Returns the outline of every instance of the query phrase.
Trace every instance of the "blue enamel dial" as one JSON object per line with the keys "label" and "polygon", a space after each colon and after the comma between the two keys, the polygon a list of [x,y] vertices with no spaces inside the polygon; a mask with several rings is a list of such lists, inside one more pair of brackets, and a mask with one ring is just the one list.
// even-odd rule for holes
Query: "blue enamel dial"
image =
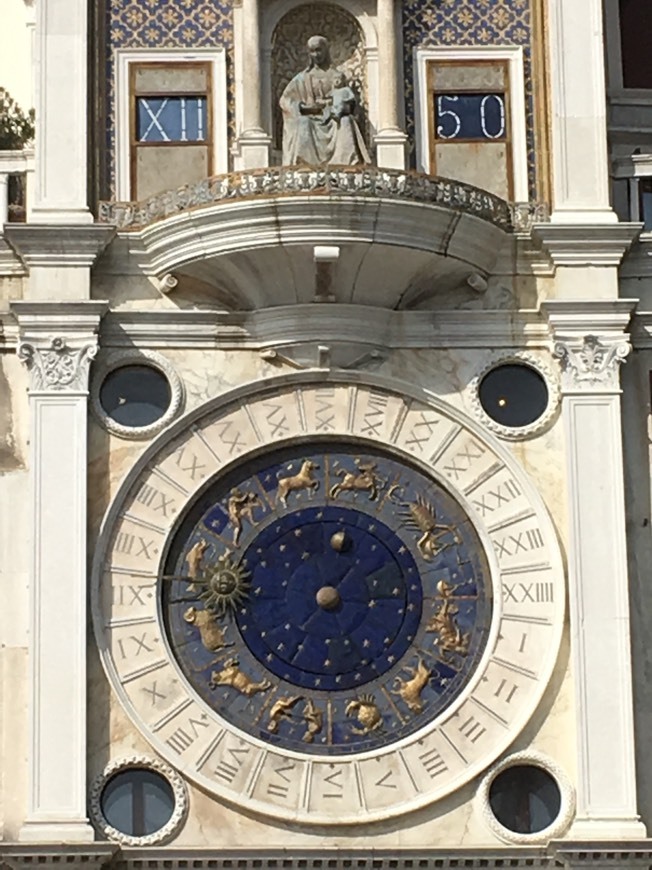
{"label": "blue enamel dial", "polygon": [[461,507],[441,485],[413,466],[389,454],[351,444],[323,442],[306,449],[291,447],[249,462],[212,482],[184,519],[172,543],[160,587],[169,643],[183,674],[203,700],[228,722],[268,743],[315,754],[367,752],[408,735],[441,713],[466,686],[484,649],[491,617],[492,597],[488,567],[478,535]]}

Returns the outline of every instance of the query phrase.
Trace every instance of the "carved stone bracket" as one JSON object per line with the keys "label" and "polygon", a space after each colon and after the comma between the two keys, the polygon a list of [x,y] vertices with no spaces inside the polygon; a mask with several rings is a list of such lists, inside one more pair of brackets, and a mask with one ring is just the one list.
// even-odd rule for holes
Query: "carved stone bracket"
{"label": "carved stone bracket", "polygon": [[64,337],[52,337],[48,345],[40,346],[26,342],[21,342],[18,347],[18,355],[26,364],[32,375],[31,391],[83,391],[87,390],[90,363],[97,353],[97,343],[89,343],[78,348],[70,347]]}
{"label": "carved stone bracket", "polygon": [[605,339],[590,334],[578,339],[566,341],[556,341],[553,350],[554,356],[560,359],[562,370],[562,386],[563,390],[601,391],[605,389],[615,391],[619,390],[619,369],[631,350],[631,346],[624,336],[618,339]]}

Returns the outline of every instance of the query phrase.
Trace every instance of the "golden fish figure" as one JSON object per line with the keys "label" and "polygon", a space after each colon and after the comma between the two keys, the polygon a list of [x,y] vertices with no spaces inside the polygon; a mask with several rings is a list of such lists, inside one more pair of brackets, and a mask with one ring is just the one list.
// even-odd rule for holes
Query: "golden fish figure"
{"label": "golden fish figure", "polygon": [[422,659],[419,659],[416,668],[406,668],[405,670],[413,675],[407,680],[402,679],[400,676],[396,676],[394,682],[395,687],[391,693],[400,696],[411,712],[418,714],[422,712],[423,708],[423,703],[421,699],[421,695],[433,673],[425,665]]}
{"label": "golden fish figure", "polygon": [[298,702],[302,696],[291,696],[277,699],[271,708],[267,728],[271,733],[277,733],[282,719],[286,719],[291,720],[292,716],[291,710]]}
{"label": "golden fish figure", "polygon": [[426,632],[433,632],[438,635],[437,642],[442,653],[455,653],[467,656],[469,647],[469,633],[464,634],[457,624],[455,618],[459,612],[459,608],[452,602],[452,590],[445,581],[441,580],[437,586],[438,591],[443,600],[441,607],[430,619],[426,627]]}
{"label": "golden fish figure", "polygon": [[214,689],[220,686],[228,686],[248,697],[269,690],[272,684],[269,680],[265,679],[259,682],[254,681],[240,669],[238,658],[232,658],[225,662],[223,668],[219,671],[212,671],[209,687]]}
{"label": "golden fish figure", "polygon": [[315,735],[319,733],[323,726],[323,713],[314,703],[312,699],[309,699],[303,709],[303,717],[306,723],[306,731],[302,738],[303,742],[310,743],[314,742]]}
{"label": "golden fish figure", "polygon": [[350,701],[345,708],[345,714],[349,717],[355,717],[361,728],[352,727],[353,733],[364,736],[381,727],[383,723],[382,716],[372,694],[366,694]]}
{"label": "golden fish figure", "polygon": [[183,617],[188,624],[196,626],[199,631],[202,644],[209,651],[214,653],[223,648],[229,647],[235,644],[225,642],[225,635],[227,628],[218,624],[213,613],[205,610],[197,610],[193,605],[184,612]]}

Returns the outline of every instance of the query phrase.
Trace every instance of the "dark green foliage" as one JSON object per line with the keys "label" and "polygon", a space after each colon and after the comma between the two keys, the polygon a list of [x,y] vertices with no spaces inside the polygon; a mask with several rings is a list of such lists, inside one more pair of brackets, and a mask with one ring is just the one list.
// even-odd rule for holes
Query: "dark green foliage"
{"label": "dark green foliage", "polygon": [[27,115],[5,89],[0,87],[0,150],[20,150],[34,138],[34,110],[30,110]]}

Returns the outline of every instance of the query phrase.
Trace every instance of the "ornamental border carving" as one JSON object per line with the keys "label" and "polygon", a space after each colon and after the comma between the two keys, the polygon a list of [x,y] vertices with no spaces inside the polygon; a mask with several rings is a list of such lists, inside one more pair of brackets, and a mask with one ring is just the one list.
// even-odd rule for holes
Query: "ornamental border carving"
{"label": "ornamental border carving", "polygon": [[604,389],[611,391],[619,391],[619,369],[632,349],[628,335],[622,335],[615,338],[590,334],[579,337],[554,341],[553,355],[560,360],[562,372],[562,388],[566,390],[597,391]]}
{"label": "ornamental border carving", "polygon": [[[487,428],[503,440],[512,441],[522,441],[535,437],[549,428],[559,412],[561,395],[559,378],[554,369],[538,356],[526,351],[514,351],[510,352],[496,351],[491,354],[487,362],[471,381],[466,390],[471,407],[477,419]],[[502,365],[509,365],[510,363],[523,365],[534,369],[544,379],[548,392],[548,400],[546,408],[540,417],[532,423],[521,427],[509,427],[499,423],[491,418],[482,406],[479,394],[479,387],[484,377],[491,371]]]}
{"label": "ornamental border carving", "polygon": [[[90,387],[90,404],[95,417],[106,430],[121,438],[129,440],[143,440],[150,439],[168,426],[181,410],[185,397],[184,385],[177,371],[166,357],[155,351],[135,348],[121,351],[115,351],[102,356],[96,365]],[[144,365],[159,370],[166,378],[170,388],[170,403],[164,414],[153,423],[146,426],[132,427],[119,423],[109,416],[102,406],[100,399],[101,386],[107,376],[117,369],[129,365]]]}
{"label": "ornamental border carving", "polygon": [[31,376],[30,392],[86,392],[88,388],[88,379],[90,364],[95,357],[98,349],[96,342],[88,342],[79,347],[71,346],[66,337],[52,336],[47,344],[36,341],[23,341],[18,344],[17,356],[26,364]]}
{"label": "ornamental border carving", "polygon": [[[490,830],[501,840],[506,843],[521,845],[535,845],[548,842],[563,835],[570,825],[574,817],[576,801],[575,792],[569,778],[559,764],[549,757],[535,750],[526,750],[508,756],[490,769],[481,782],[476,798],[483,820]],[[512,766],[529,765],[541,768],[553,777],[559,789],[561,801],[558,815],[554,822],[543,830],[530,834],[519,834],[504,827],[495,816],[489,802],[489,791],[495,777]]]}
{"label": "ornamental border carving", "polygon": [[[148,846],[159,845],[168,841],[178,832],[186,818],[189,807],[188,791],[184,782],[176,771],[159,759],[143,755],[125,756],[111,761],[93,781],[91,785],[89,800],[89,809],[92,821],[98,830],[107,838],[126,846]],[[171,817],[165,825],[154,833],[139,837],[123,833],[109,824],[102,813],[101,802],[102,791],[112,777],[121,772],[136,768],[143,768],[157,772],[167,779],[173,791],[175,806]]]}

